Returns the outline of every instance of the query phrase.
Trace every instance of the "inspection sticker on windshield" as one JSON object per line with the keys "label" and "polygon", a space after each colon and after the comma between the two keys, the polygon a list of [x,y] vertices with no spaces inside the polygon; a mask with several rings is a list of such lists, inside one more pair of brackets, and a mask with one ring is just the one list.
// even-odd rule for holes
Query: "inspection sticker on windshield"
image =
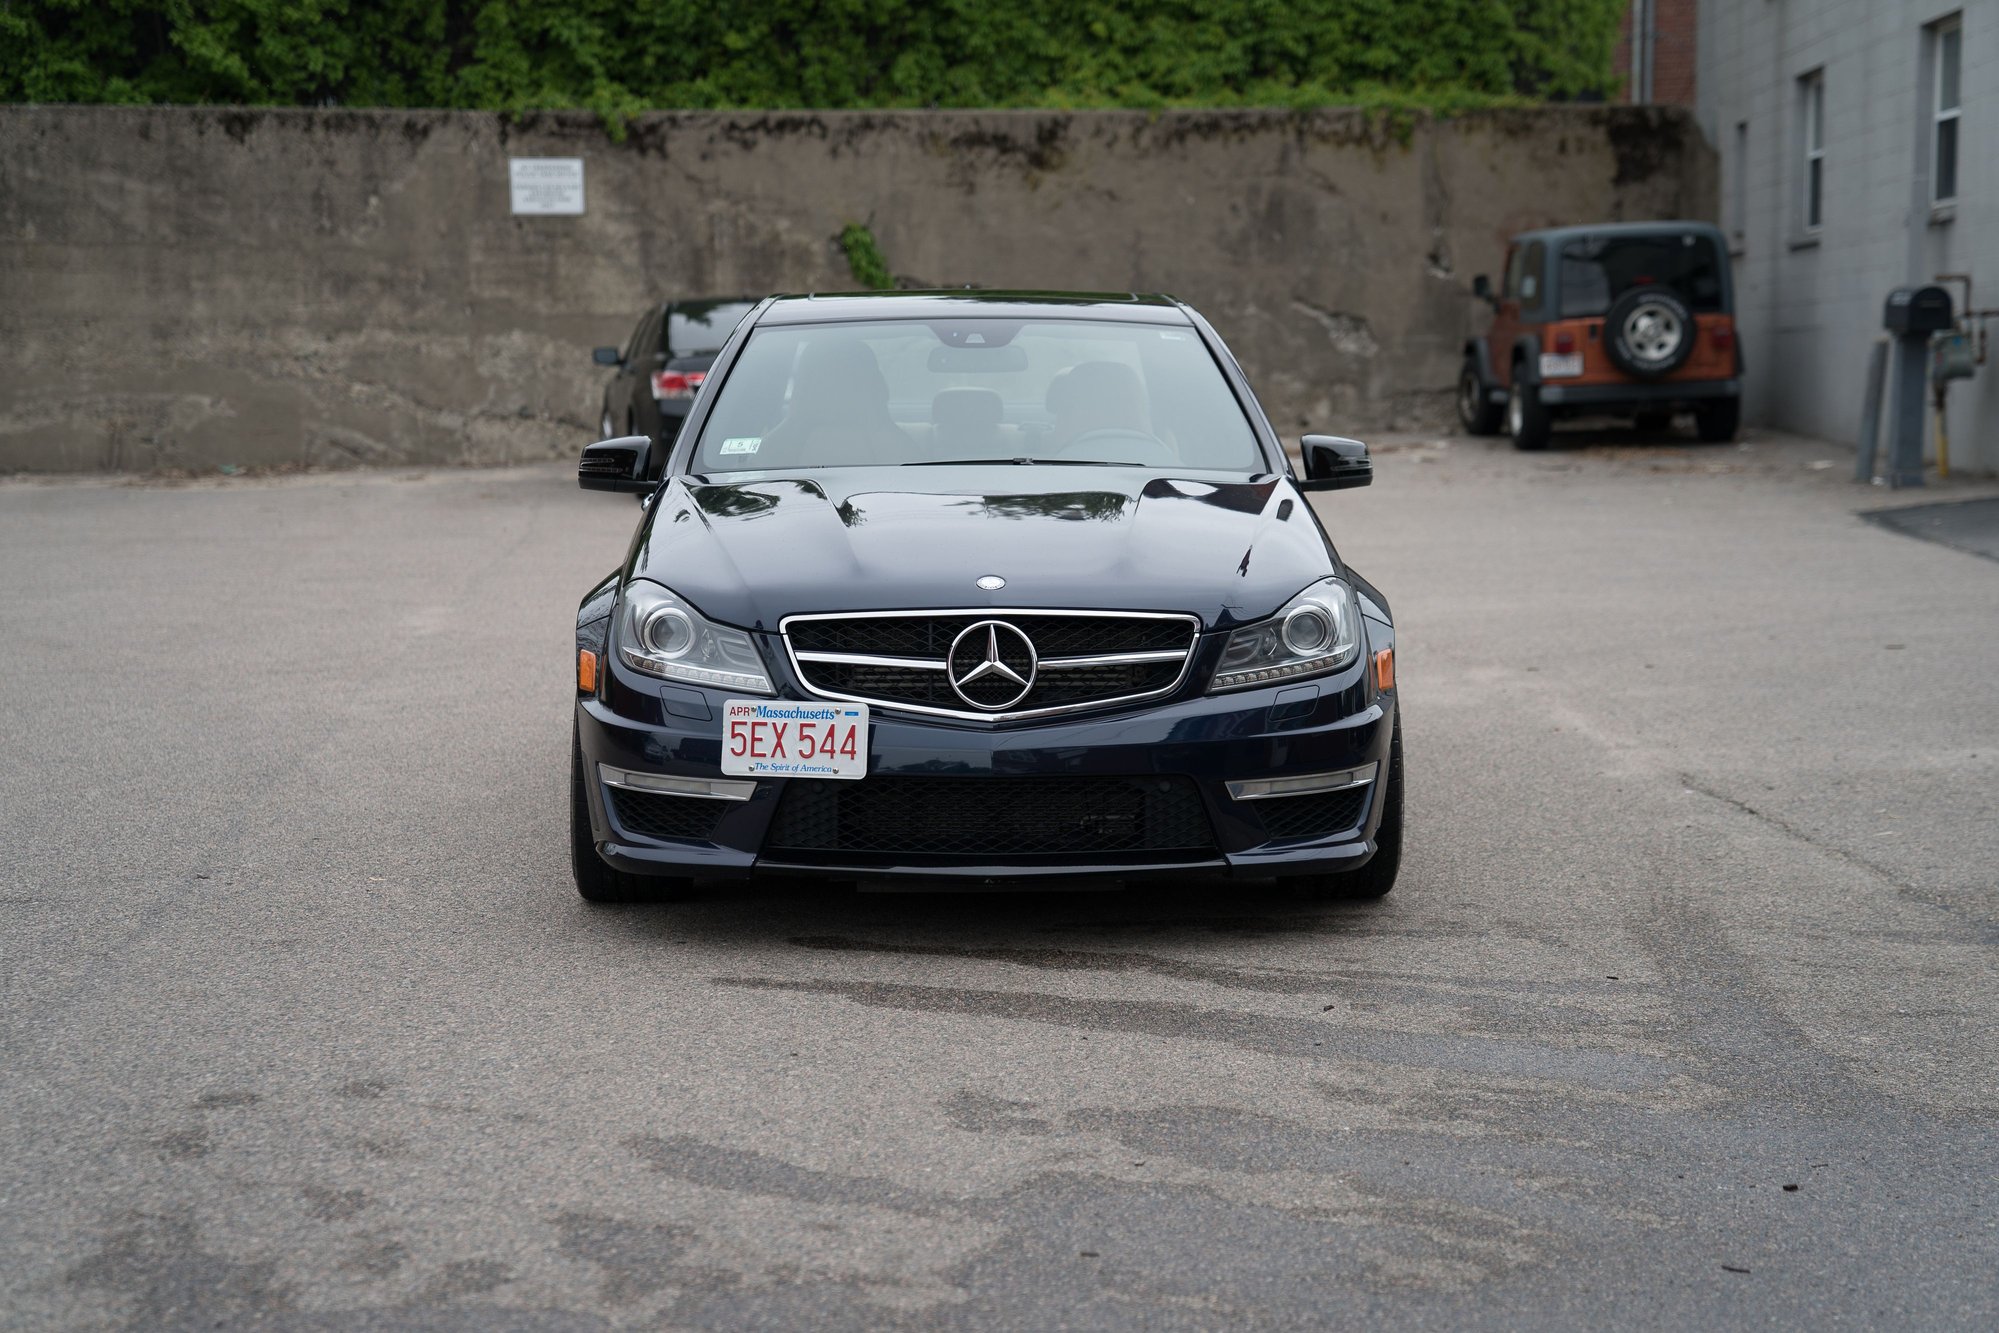
{"label": "inspection sticker on windshield", "polygon": [[719,451],[722,455],[753,454],[757,452],[761,443],[761,437],[732,437],[723,439]]}
{"label": "inspection sticker on windshield", "polygon": [[722,771],[729,775],[845,779],[860,779],[867,774],[869,708],[863,704],[819,704],[729,699],[725,705]]}

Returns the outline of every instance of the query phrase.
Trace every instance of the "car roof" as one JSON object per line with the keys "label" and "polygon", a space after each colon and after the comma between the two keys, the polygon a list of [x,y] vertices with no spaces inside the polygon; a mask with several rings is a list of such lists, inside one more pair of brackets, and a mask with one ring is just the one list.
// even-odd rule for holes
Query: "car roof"
{"label": "car roof", "polygon": [[1096,319],[1178,325],[1193,323],[1179,302],[1162,294],[1067,292],[1020,290],[947,289],[916,291],[789,294],[774,297],[758,320],[758,324],[778,324],[967,317],[1018,318],[1044,317]]}
{"label": "car roof", "polygon": [[1717,241],[1721,239],[1720,228],[1710,223],[1691,220],[1660,220],[1633,222],[1611,222],[1543,228],[1515,234],[1511,239],[1516,244],[1531,241],[1563,241],[1580,237],[1607,237],[1655,234],[1683,234],[1690,231],[1702,233]]}
{"label": "car roof", "polygon": [[690,307],[704,307],[709,308],[732,305],[754,306],[763,298],[754,296],[728,295],[696,297],[681,296],[668,298],[660,303],[662,309],[669,312]]}

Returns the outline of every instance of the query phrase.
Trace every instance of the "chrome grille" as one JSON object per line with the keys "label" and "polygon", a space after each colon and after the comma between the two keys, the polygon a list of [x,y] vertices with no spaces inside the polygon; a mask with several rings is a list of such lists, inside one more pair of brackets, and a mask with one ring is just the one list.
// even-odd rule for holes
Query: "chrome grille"
{"label": "chrome grille", "polygon": [[[1171,614],[993,609],[794,616],[780,626],[795,670],[807,689],[818,696],[869,702],[917,712],[1003,722],[1165,695],[1181,682],[1198,639],[1199,623],[1193,616]],[[970,701],[953,686],[950,665],[951,646],[970,628],[990,620],[1019,631],[1031,643],[1037,660],[1031,688],[1001,709],[985,705],[1012,692],[967,685]]]}

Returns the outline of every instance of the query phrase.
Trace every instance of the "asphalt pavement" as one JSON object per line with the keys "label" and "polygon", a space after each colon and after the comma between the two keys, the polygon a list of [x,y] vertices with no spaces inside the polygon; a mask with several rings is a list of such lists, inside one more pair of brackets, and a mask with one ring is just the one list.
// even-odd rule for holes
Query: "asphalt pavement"
{"label": "asphalt pavement", "polygon": [[1850,484],[1843,454],[1769,437],[1737,448],[1654,441],[1519,455],[1489,441],[1404,439],[1379,454],[1375,487],[1317,500],[1344,554],[1392,598],[1400,626],[1410,837],[1401,886],[1382,904],[1320,905],[1241,885],[1063,895],[882,896],[780,884],[665,908],[591,909],[574,896],[565,860],[573,604],[626,549],[637,506],[575,489],[567,467],[138,484],[105,480],[0,483],[0,1322],[7,1328],[611,1329],[615,1328],[1999,1327],[1999,564],[1858,517],[1900,497]]}

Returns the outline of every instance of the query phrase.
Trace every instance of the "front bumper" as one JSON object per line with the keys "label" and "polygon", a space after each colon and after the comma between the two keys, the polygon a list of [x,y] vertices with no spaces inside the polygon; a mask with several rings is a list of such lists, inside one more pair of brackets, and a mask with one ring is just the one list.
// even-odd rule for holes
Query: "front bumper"
{"label": "front bumper", "polygon": [[[1232,875],[1253,878],[1357,869],[1372,856],[1395,713],[1394,691],[1374,691],[1365,653],[1348,671],[1312,682],[1176,700],[1083,718],[999,727],[920,718],[876,706],[870,727],[868,778],[852,783],[805,779],[758,779],[748,800],[683,800],[691,826],[661,820],[641,832],[628,795],[607,789],[602,768],[698,778],[719,778],[724,692],[662,684],[612,665],[600,696],[578,700],[577,719],[595,845],[609,864],[638,873],[733,879],[760,872],[860,879],[947,878],[982,883]],[[1207,837],[1201,847],[1158,850],[1073,845],[1059,854],[985,849],[975,853],[905,844],[892,849],[766,850],[788,785],[852,786],[909,779],[904,789],[937,790],[936,783],[955,783],[1038,778],[1127,779],[1197,791]],[[1374,782],[1352,792],[1352,823],[1298,832],[1297,806],[1280,819],[1281,800],[1235,800],[1227,783],[1360,769],[1376,764]],[[1078,808],[1080,821],[1110,818]]]}

